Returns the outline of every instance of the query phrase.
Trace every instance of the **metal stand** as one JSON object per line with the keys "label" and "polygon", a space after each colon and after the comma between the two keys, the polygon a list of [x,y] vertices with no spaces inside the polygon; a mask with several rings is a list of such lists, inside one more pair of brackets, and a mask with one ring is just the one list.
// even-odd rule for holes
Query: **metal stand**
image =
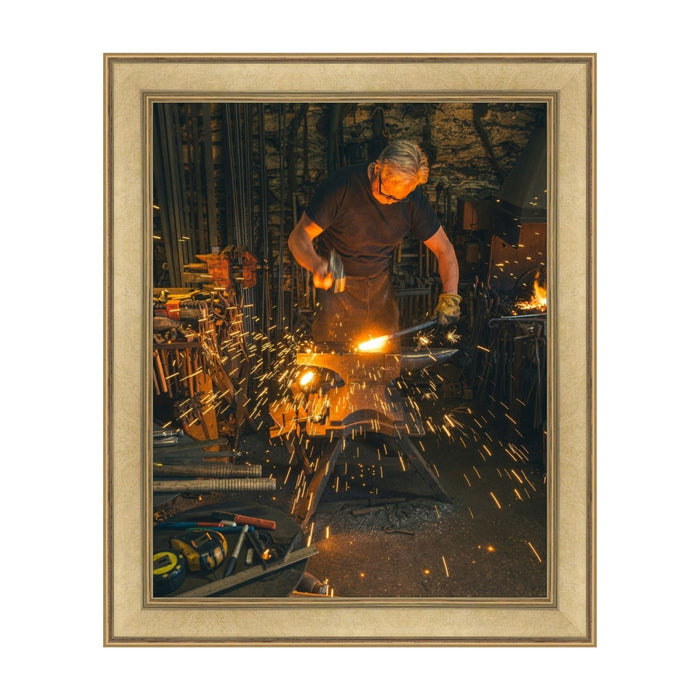
{"label": "metal stand", "polygon": [[[301,463],[305,476],[305,482],[300,491],[301,495],[293,507],[292,514],[302,529],[306,528],[317,509],[330,477],[333,473],[337,459],[342,452],[343,438],[334,438],[327,442],[315,466],[309,471],[305,465],[312,464],[305,449],[296,436],[287,438],[288,448],[298,457],[303,454]],[[439,500],[445,502],[452,501],[440,483],[435,472],[425,460],[408,435],[396,433],[391,437],[398,451],[430,488]]]}

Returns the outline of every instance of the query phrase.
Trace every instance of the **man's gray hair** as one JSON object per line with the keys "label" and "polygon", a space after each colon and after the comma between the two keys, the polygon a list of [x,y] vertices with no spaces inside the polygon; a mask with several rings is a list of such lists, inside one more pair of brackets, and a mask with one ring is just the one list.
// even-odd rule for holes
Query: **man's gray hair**
{"label": "man's gray hair", "polygon": [[383,150],[377,159],[380,165],[389,167],[394,171],[405,176],[407,180],[418,180],[419,184],[427,183],[429,172],[428,158],[417,143],[406,140],[397,140],[388,144]]}

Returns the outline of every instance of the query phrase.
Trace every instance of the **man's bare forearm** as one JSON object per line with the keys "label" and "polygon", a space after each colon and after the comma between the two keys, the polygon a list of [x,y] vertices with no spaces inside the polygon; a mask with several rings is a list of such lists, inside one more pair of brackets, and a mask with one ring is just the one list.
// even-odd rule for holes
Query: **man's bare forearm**
{"label": "man's bare forearm", "polygon": [[441,280],[443,293],[448,294],[457,294],[459,282],[459,267],[453,246],[447,237],[442,227],[430,238],[423,242],[436,256],[438,264],[438,270]]}
{"label": "man's bare forearm", "polygon": [[453,250],[452,254],[444,253],[438,256],[438,269],[441,281],[443,293],[450,294],[457,294],[459,283],[459,266]]}
{"label": "man's bare forearm", "polygon": [[288,246],[294,258],[300,266],[312,273],[314,286],[325,289],[329,288],[332,283],[332,278],[328,270],[328,261],[318,255],[313,245],[313,238],[321,234],[323,230],[304,213],[288,238]]}

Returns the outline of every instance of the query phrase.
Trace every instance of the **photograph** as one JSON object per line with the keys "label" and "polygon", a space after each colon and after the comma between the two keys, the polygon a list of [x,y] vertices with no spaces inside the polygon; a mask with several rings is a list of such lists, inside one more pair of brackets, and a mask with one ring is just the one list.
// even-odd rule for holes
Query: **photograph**
{"label": "photograph", "polygon": [[106,276],[105,645],[595,645],[594,512],[594,200],[594,55],[289,56],[105,54]]}

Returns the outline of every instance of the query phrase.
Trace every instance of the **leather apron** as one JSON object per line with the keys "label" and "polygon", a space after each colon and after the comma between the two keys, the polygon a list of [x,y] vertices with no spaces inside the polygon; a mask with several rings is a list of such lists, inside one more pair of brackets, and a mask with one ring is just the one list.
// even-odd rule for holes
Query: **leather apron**
{"label": "leather apron", "polygon": [[[317,289],[317,298],[318,308],[312,326],[313,340],[317,343],[341,344],[345,346],[354,346],[361,342],[398,331],[399,325],[399,312],[390,272],[386,271],[372,277],[355,277],[349,276],[345,278],[345,291],[338,293]],[[400,344],[396,339],[382,352],[397,352]]]}

